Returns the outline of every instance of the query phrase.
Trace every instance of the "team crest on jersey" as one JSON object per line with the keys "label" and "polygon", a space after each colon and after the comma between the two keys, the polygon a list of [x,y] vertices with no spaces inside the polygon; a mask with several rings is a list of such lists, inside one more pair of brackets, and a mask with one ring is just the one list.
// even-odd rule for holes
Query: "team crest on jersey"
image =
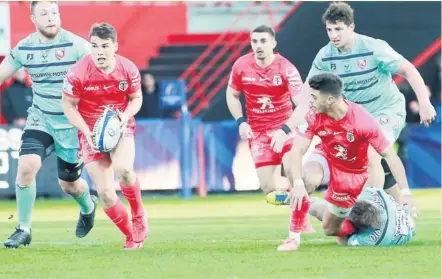
{"label": "team crest on jersey", "polygon": [[64,58],[65,54],[65,49],[59,49],[55,51],[55,55],[58,60],[60,60]]}
{"label": "team crest on jersey", "polygon": [[389,122],[389,118],[388,115],[384,114],[382,114],[379,118],[379,123],[382,125],[384,125],[388,123]]}
{"label": "team crest on jersey", "polygon": [[273,80],[273,84],[277,86],[281,85],[282,83],[282,79],[280,74],[275,74]]}
{"label": "team crest on jersey", "polygon": [[47,58],[49,55],[49,50],[45,50],[41,53],[42,61],[43,63],[47,63],[48,62]]}
{"label": "team crest on jersey", "polygon": [[124,91],[126,91],[128,88],[128,82],[126,81],[120,81],[118,86],[119,90]]}
{"label": "team crest on jersey", "polygon": [[346,137],[349,142],[354,142],[355,138],[353,133],[350,131],[348,131]]}
{"label": "team crest on jersey", "polygon": [[365,69],[367,65],[367,60],[365,59],[360,59],[362,60],[358,60],[357,63],[358,67],[361,69]]}

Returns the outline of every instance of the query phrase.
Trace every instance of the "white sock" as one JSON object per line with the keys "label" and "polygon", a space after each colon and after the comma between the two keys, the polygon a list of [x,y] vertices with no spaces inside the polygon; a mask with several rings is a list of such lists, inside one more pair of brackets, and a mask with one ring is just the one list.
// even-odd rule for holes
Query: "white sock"
{"label": "white sock", "polygon": [[297,241],[299,244],[301,241],[301,234],[300,232],[298,233],[290,231],[289,232],[289,238],[293,239]]}

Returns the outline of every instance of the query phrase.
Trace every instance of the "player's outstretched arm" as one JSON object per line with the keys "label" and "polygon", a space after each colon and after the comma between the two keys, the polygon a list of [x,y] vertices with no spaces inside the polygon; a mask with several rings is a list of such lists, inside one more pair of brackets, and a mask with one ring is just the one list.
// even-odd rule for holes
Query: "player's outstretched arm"
{"label": "player's outstretched arm", "polygon": [[86,136],[88,136],[92,134],[88,126],[81,115],[80,114],[77,108],[78,102],[79,104],[79,99],[77,98],[70,97],[65,94],[63,94],[62,98],[62,102],[63,110],[69,122],[81,132]]}
{"label": "player's outstretched arm", "polygon": [[421,118],[421,123],[428,127],[435,118],[437,113],[431,103],[428,88],[427,88],[423,79],[419,72],[412,63],[410,63],[407,59],[403,58],[398,68],[397,73],[402,76],[408,81],[416,95],[419,105],[420,109],[419,113]]}
{"label": "player's outstretched arm", "polygon": [[12,77],[12,76],[18,69],[11,64],[7,58],[5,58],[0,65],[0,85],[2,84],[10,78]]}

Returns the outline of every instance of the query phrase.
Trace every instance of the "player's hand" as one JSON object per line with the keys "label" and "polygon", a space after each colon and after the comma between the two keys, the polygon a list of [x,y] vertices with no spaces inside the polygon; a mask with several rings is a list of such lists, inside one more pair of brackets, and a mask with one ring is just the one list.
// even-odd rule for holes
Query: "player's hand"
{"label": "player's hand", "polygon": [[403,195],[402,198],[401,202],[404,207],[405,205],[409,208],[411,217],[414,219],[418,216],[418,211],[413,199],[412,195],[411,194],[409,195]]}
{"label": "player's hand", "polygon": [[436,116],[436,111],[433,105],[431,104],[427,104],[429,105],[420,106],[419,110],[420,120],[420,124],[424,124],[426,126],[424,127],[429,127],[430,124],[435,120]]}
{"label": "player's hand", "polygon": [[94,135],[93,133],[89,131],[90,132],[85,133],[85,136],[87,140],[87,142],[91,149],[95,151],[98,151],[98,149],[93,139]]}
{"label": "player's hand", "polygon": [[302,205],[304,198],[309,199],[309,196],[302,179],[298,179],[300,180],[295,181],[294,186],[289,192],[290,206],[293,210],[301,210]]}
{"label": "player's hand", "polygon": [[252,139],[253,137],[253,133],[251,129],[251,128],[248,123],[244,122],[240,124],[239,129],[239,134],[242,140]]}
{"label": "player's hand", "polygon": [[273,132],[271,141],[270,145],[274,152],[279,153],[281,153],[285,142],[287,141],[289,137],[288,136],[282,129],[279,129],[274,132]]}
{"label": "player's hand", "polygon": [[126,128],[129,117],[123,112],[122,112],[118,109],[116,110],[119,118],[120,118],[121,125],[121,129],[124,133],[125,128]]}

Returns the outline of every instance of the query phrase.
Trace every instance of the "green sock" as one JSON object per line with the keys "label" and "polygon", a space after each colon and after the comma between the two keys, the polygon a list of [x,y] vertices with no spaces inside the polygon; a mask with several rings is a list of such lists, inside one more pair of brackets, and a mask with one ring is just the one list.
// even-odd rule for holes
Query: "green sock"
{"label": "green sock", "polygon": [[16,183],[16,192],[17,210],[19,217],[19,222],[20,228],[28,232],[30,231],[31,227],[31,220],[32,212],[34,205],[36,197],[36,185],[34,184],[24,186],[20,186]]}
{"label": "green sock", "polygon": [[88,185],[85,182],[85,191],[79,196],[73,198],[76,200],[80,207],[80,212],[84,215],[90,214],[93,210],[94,208],[94,204],[91,198],[91,197]]}

